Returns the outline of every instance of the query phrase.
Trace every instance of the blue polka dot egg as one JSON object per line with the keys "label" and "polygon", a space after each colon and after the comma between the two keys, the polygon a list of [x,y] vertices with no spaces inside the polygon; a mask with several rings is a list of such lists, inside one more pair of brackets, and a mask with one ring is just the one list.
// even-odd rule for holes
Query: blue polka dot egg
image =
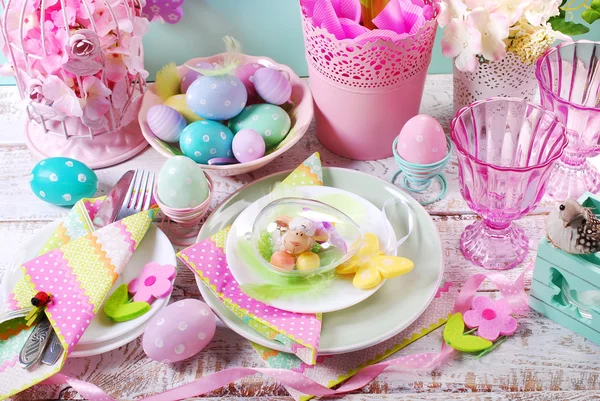
{"label": "blue polka dot egg", "polygon": [[81,199],[91,197],[96,193],[98,181],[96,174],[88,167],[84,164],[76,160],[62,157],[55,157],[40,161],[34,168],[30,176],[30,185],[32,190],[37,197],[42,200],[49,203],[60,206],[71,206]]}
{"label": "blue polka dot egg", "polygon": [[194,113],[203,118],[211,120],[227,120],[236,116],[243,110],[247,102],[248,93],[245,87],[240,79],[233,75],[224,75],[220,76],[200,76],[191,84],[186,93],[187,105]]}
{"label": "blue polka dot egg", "polygon": [[201,164],[208,164],[209,159],[218,158],[233,158],[232,148],[233,134],[229,128],[222,124],[214,121],[206,120],[201,120],[193,123],[187,126],[182,133],[180,139],[180,147],[184,155]]}

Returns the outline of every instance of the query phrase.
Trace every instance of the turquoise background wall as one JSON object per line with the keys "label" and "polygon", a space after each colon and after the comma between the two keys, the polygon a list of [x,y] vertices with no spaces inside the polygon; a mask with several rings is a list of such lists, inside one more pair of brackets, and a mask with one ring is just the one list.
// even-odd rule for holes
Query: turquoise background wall
{"label": "turquoise background wall", "polygon": [[[226,35],[235,36],[242,44],[245,53],[268,56],[282,63],[292,66],[300,76],[307,76],[307,70],[304,54],[299,5],[298,0],[186,0],[184,7],[184,18],[179,24],[171,25],[154,22],[149,33],[144,39],[146,68],[152,73],[149,79],[153,79],[156,70],[171,60],[180,64],[191,58],[211,55],[223,51],[222,37]],[[440,45],[441,31],[439,31],[430,69],[430,73],[452,73],[451,61],[442,56]],[[600,40],[600,22],[597,22],[585,38],[592,40]],[[591,0],[575,0],[579,3]],[[5,78],[1,83],[10,83]],[[582,11],[576,11],[577,16]]]}

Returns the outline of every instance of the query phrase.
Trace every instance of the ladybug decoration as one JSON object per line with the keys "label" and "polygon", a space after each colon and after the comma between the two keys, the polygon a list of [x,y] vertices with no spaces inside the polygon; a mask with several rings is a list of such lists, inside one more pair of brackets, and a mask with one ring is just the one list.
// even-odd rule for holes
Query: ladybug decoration
{"label": "ladybug decoration", "polygon": [[40,315],[40,313],[46,305],[47,305],[51,302],[52,298],[50,294],[42,291],[40,291],[31,299],[31,303],[33,307],[29,314],[25,317],[27,326],[30,326],[37,320]]}
{"label": "ladybug decoration", "polygon": [[42,291],[39,291],[31,300],[31,302],[34,307],[43,307],[47,305],[51,302],[51,295]]}

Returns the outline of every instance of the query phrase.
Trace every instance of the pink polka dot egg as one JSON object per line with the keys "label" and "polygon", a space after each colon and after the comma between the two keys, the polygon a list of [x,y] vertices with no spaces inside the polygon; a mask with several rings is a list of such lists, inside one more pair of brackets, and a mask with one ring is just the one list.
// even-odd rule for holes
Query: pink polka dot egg
{"label": "pink polka dot egg", "polygon": [[150,321],[145,331],[143,339],[143,349],[147,356],[154,360],[165,363],[179,362],[193,356],[205,348],[210,342],[214,336],[216,328],[216,317],[210,308],[203,302],[193,299],[185,299],[172,304],[157,313]]}
{"label": "pink polka dot egg", "polygon": [[263,137],[255,129],[241,129],[233,138],[232,148],[234,156],[240,163],[250,162],[258,159],[264,156],[266,146]]}
{"label": "pink polka dot egg", "polygon": [[421,164],[429,164],[436,163],[444,159],[448,152],[447,141],[443,129],[437,120],[429,115],[421,114],[410,119],[403,127],[398,137],[397,148],[397,152],[399,156],[410,163]]}

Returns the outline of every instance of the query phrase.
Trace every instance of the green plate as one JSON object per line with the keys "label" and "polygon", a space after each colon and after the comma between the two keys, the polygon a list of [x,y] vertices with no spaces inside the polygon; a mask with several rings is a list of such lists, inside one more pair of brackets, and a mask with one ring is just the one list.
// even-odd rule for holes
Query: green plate
{"label": "green plate", "polygon": [[[388,182],[358,171],[339,168],[323,168],[323,184],[352,192],[366,199],[381,209],[389,198],[400,198],[407,201],[415,216],[415,229],[409,239],[398,249],[398,255],[411,259],[415,264],[413,271],[403,276],[388,280],[379,291],[361,303],[346,309],[324,314],[319,353],[321,355],[336,354],[355,351],[383,342],[402,331],[417,319],[431,303],[440,285],[443,274],[443,250],[440,238],[434,223],[424,208],[409,195]],[[291,171],[274,174],[254,182],[232,194],[214,211],[204,224],[197,239],[203,240],[232,224],[239,213],[256,200],[269,193],[276,183],[283,181]],[[280,351],[290,351],[280,343],[265,338],[228,310],[210,290],[196,277],[197,283],[204,299],[227,326],[242,336],[261,345]],[[402,206],[389,205],[385,211],[399,239],[407,233],[406,211]]]}

